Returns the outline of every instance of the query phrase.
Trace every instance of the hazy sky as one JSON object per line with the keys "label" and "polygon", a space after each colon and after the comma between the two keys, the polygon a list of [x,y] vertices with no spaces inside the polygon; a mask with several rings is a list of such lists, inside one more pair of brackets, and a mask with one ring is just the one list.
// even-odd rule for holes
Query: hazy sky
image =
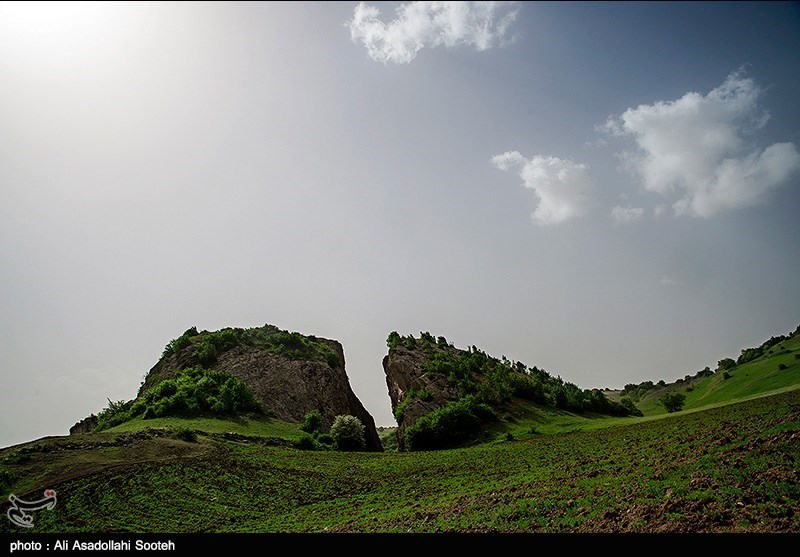
{"label": "hazy sky", "polygon": [[273,325],[342,341],[352,387],[379,424],[393,424],[381,362],[388,332],[442,334],[459,346],[476,345],[491,353],[539,366],[585,388],[681,377],[800,324],[800,7],[786,3],[539,3],[447,6],[442,3],[27,3],[2,2],[0,14],[0,446],[59,433],[112,399],[131,398],[167,342],[193,324],[203,329]]}

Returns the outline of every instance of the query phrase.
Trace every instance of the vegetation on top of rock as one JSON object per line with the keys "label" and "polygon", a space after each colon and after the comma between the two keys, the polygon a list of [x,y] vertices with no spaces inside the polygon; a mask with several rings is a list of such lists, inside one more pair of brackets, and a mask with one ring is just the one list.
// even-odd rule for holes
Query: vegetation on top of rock
{"label": "vegetation on top of rock", "polygon": [[[545,370],[535,366],[529,367],[521,362],[513,362],[503,357],[499,359],[489,356],[474,345],[466,350],[456,348],[443,337],[434,338],[430,333],[422,332],[419,341],[411,335],[404,337],[393,331],[386,340],[390,350],[401,346],[410,349],[419,349],[427,355],[426,374],[445,376],[449,384],[457,388],[458,399],[474,394],[476,402],[496,406],[509,403],[515,397],[545,405],[552,405],[565,410],[576,412],[588,411],[617,416],[642,415],[634,405],[618,403],[607,399],[599,389],[582,390],[577,386],[558,377],[553,377]],[[408,393],[412,397],[417,396],[424,400],[423,396],[430,397],[428,393]],[[402,404],[394,411],[397,416],[397,410],[403,411]]]}
{"label": "vegetation on top of rock", "polygon": [[294,360],[308,360],[324,362],[333,368],[340,365],[339,356],[328,344],[313,336],[306,336],[296,332],[290,332],[266,323],[263,327],[245,328],[226,328],[212,332],[204,330],[199,332],[196,327],[191,327],[179,337],[170,341],[166,346],[162,354],[162,358],[178,353],[186,347],[193,346],[200,364],[205,367],[213,366],[218,354],[240,345],[263,348],[272,353]]}
{"label": "vegetation on top of rock", "polygon": [[126,401],[109,401],[108,407],[98,413],[98,424],[94,431],[99,431],[110,428],[140,416],[145,419],[170,416],[229,415],[247,412],[263,413],[263,408],[250,389],[240,380],[223,371],[205,369],[197,367],[179,370],[174,377],[162,381],[134,400]]}
{"label": "vegetation on top of rock", "polygon": [[[401,448],[412,450],[437,449],[459,446],[480,435],[496,421],[506,421],[509,413],[513,414],[520,405],[529,407],[531,403],[577,413],[589,412],[614,416],[643,415],[630,399],[619,402],[610,400],[598,389],[584,390],[535,366],[529,367],[520,362],[512,362],[504,356],[499,359],[490,356],[475,346],[462,350],[448,343],[446,339],[423,331],[418,338],[391,332],[386,340],[391,356],[399,351],[409,351],[425,357],[416,360],[420,376],[413,384],[397,390],[398,394],[394,400],[394,414],[400,428],[398,432]],[[435,387],[435,396],[425,387]],[[442,384],[448,385],[443,392]]]}

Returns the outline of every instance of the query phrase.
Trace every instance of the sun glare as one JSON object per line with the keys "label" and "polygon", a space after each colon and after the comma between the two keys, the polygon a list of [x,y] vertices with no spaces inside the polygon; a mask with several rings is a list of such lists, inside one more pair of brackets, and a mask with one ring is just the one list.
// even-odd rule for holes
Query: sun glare
{"label": "sun glare", "polygon": [[54,53],[63,49],[72,50],[89,45],[94,45],[106,38],[127,14],[128,10],[118,8],[125,7],[127,3],[91,2],[86,1],[66,2],[51,1],[33,2],[0,2],[0,46],[10,49],[18,56],[45,52]]}

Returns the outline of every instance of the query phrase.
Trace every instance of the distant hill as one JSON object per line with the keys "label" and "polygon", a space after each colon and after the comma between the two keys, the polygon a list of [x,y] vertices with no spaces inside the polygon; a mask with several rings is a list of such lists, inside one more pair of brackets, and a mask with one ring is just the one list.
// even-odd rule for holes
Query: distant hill
{"label": "distant hill", "polygon": [[667,413],[659,399],[667,393],[679,393],[685,396],[684,410],[690,410],[712,405],[730,403],[766,393],[800,388],[800,325],[792,333],[772,337],[757,347],[743,349],[735,359],[731,357],[720,360],[713,370],[709,367],[671,383],[646,381],[642,383],[626,385],[624,389],[613,394],[607,393],[610,398],[618,399],[624,395],[635,401],[637,406],[646,416]]}
{"label": "distant hill", "polygon": [[433,449],[458,446],[505,427],[505,423],[535,419],[536,412],[545,409],[571,413],[610,416],[642,415],[629,400],[611,401],[598,390],[584,390],[535,366],[529,367],[522,363],[492,357],[474,346],[465,350],[456,348],[443,337],[436,338],[426,331],[417,338],[392,332],[387,339],[389,351],[383,362],[393,412],[398,424],[397,435],[400,449]]}

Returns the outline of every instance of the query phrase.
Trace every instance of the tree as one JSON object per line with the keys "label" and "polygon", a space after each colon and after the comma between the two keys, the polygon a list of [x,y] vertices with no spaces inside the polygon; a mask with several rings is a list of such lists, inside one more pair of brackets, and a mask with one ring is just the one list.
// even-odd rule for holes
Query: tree
{"label": "tree", "polygon": [[387,338],[387,345],[390,349],[394,348],[402,341],[402,337],[395,331],[392,331]]}
{"label": "tree", "polygon": [[733,369],[736,365],[736,361],[731,358],[725,358],[718,361],[718,370],[723,371],[727,371]]}
{"label": "tree", "polygon": [[302,431],[312,434],[317,433],[321,433],[323,427],[322,416],[318,410],[312,410],[305,415],[304,420],[300,427]]}
{"label": "tree", "polygon": [[682,410],[685,400],[685,395],[681,393],[668,393],[659,398],[659,400],[661,403],[669,413],[676,412]]}
{"label": "tree", "polygon": [[343,451],[348,451],[363,450],[365,446],[364,426],[357,417],[350,415],[337,415],[329,432],[337,449]]}

